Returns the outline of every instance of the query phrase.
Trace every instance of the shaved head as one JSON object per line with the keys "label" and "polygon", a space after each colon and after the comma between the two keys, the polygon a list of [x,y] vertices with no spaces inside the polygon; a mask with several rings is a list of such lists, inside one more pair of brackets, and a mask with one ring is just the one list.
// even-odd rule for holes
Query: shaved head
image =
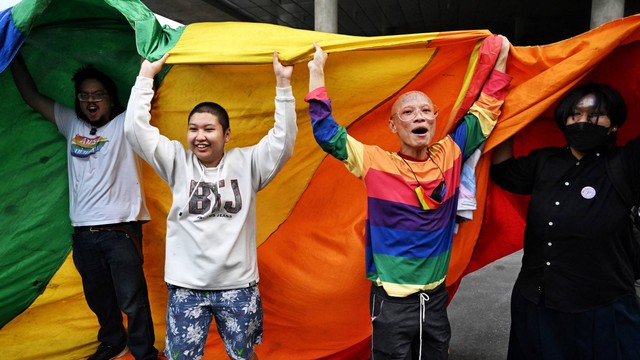
{"label": "shaved head", "polygon": [[429,105],[433,106],[432,100],[424,93],[420,91],[414,90],[415,91],[410,91],[401,95],[394,103],[392,107],[390,116],[392,116],[398,112],[402,107],[409,103],[424,102],[426,101]]}

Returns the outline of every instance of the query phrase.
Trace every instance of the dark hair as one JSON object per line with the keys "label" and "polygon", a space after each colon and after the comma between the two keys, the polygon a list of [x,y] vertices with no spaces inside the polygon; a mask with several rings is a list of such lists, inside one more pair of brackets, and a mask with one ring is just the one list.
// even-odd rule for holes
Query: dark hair
{"label": "dark hair", "polygon": [[82,119],[87,120],[85,115],[82,113],[79,100],[77,98],[77,94],[80,93],[82,84],[86,79],[94,79],[98,81],[102,84],[109,95],[113,106],[110,115],[111,116],[110,120],[124,111],[125,109],[119,99],[115,82],[108,76],[91,65],[88,65],[77,70],[74,74],[72,78],[74,85],[76,97],[75,100],[75,110],[78,117]]}
{"label": "dark hair", "polygon": [[223,129],[223,133],[227,131],[230,126],[229,121],[229,117],[227,111],[220,105],[216,103],[212,102],[202,102],[194,107],[190,113],[187,119],[191,119],[192,115],[196,113],[209,113],[217,117],[219,122]]}
{"label": "dark hair", "polygon": [[627,111],[626,105],[620,93],[613,88],[605,84],[593,83],[589,83],[577,87],[568,92],[562,99],[556,108],[554,113],[556,122],[561,129],[565,129],[567,119],[573,113],[578,102],[586,95],[593,94],[596,98],[596,109],[601,112],[608,115],[612,126],[619,127],[626,121]]}

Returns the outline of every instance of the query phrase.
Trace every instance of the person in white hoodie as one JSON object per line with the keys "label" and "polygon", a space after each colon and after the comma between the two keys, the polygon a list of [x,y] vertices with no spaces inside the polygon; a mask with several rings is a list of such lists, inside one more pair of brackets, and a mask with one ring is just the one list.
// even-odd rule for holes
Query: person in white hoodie
{"label": "person in white hoodie", "polygon": [[275,125],[256,145],[225,150],[225,145],[231,138],[228,113],[217,103],[207,102],[196,105],[188,117],[187,142],[190,149],[185,149],[181,143],[161,135],[158,129],[150,125],[150,111],[153,94],[153,78],[162,68],[168,56],[154,62],[144,60],[130,96],[125,124],[125,136],[135,150],[170,186],[173,196],[173,202],[167,217],[165,278],[168,288],[167,323],[165,356],[170,359],[201,359],[208,332],[213,317],[228,354],[231,359],[258,359],[253,348],[262,341],[262,307],[259,293],[256,240],[256,193],[267,185],[282,168],[292,154],[297,132],[295,102],[290,82],[293,66],[283,66],[274,52],[273,62],[276,84],[275,109]]}

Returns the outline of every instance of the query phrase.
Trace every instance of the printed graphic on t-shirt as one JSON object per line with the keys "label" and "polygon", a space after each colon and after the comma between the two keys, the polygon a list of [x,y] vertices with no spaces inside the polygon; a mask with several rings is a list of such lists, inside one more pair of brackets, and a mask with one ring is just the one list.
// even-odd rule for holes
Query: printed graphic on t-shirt
{"label": "printed graphic on t-shirt", "polygon": [[[222,201],[222,196],[220,192],[225,188],[225,180],[220,180],[217,184],[206,182],[197,182],[192,180],[189,193],[192,194],[189,203],[189,213],[198,215],[196,221],[205,219],[211,217],[224,217],[231,218],[233,214],[238,213],[242,207],[242,198],[240,193],[237,179],[233,179],[229,181],[235,202],[233,201]],[[193,187],[197,185],[195,192]]]}
{"label": "printed graphic on t-shirt", "polygon": [[75,157],[84,158],[96,153],[97,153],[106,145],[109,140],[101,136],[97,136],[93,138],[84,136],[77,134],[71,141],[70,154]]}

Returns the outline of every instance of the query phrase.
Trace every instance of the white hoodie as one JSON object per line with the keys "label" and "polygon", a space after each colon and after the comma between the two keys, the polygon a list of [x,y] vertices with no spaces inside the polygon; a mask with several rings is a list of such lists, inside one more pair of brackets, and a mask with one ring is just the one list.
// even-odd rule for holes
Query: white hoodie
{"label": "white hoodie", "polygon": [[129,100],[125,124],[125,135],[136,153],[152,166],[160,177],[169,184],[173,195],[173,202],[167,218],[165,282],[190,289],[209,290],[222,290],[246,287],[258,282],[256,238],[256,193],[270,182],[291,156],[297,132],[295,102],[291,87],[276,88],[275,109],[275,125],[257,145],[227,150],[217,168],[205,168],[190,150],[186,150],[180,142],[171,140],[160,134],[158,129],[150,125],[150,104],[153,97],[153,79],[138,76]]}

